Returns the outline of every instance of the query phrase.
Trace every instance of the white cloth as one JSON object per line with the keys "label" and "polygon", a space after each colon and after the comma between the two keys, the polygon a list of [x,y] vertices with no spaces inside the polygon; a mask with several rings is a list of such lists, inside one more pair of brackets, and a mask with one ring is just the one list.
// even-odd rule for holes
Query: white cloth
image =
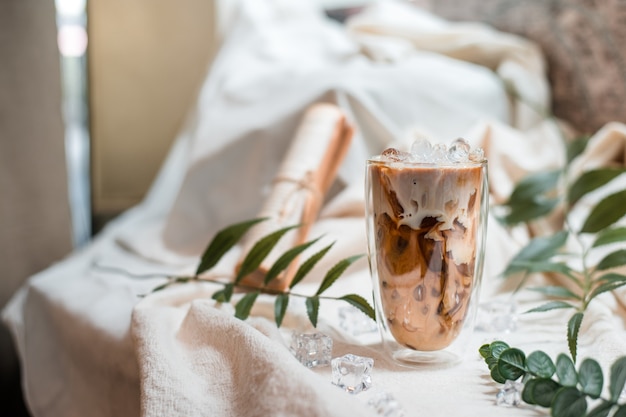
{"label": "white cloth", "polygon": [[[365,251],[363,191],[364,160],[392,143],[408,146],[413,129],[442,143],[463,135],[475,146],[483,146],[489,160],[491,198],[500,203],[524,174],[563,163],[562,144],[553,125],[514,97],[521,96],[535,108],[547,108],[549,101],[541,56],[534,44],[475,25],[449,24],[398,2],[377,3],[343,27],[326,19],[318,9],[303,1],[241,0],[233,25],[207,77],[189,127],[181,134],[146,201],[112,222],[88,248],[30,279],[2,313],[14,333],[23,367],[26,399],[34,417],[75,416],[323,416],[374,415],[365,403],[375,390],[390,392],[410,415],[466,415],[499,416],[503,412],[493,404],[497,390],[476,352],[481,343],[500,337],[526,350],[544,349],[553,354],[567,350],[563,331],[567,317],[560,311],[537,316],[521,316],[518,331],[510,334],[474,332],[465,362],[453,368],[416,371],[394,365],[383,355],[377,337],[351,337],[339,328],[336,304],[323,301],[318,329],[334,338],[333,356],[354,353],[374,358],[373,390],[352,397],[330,384],[330,367],[309,370],[296,362],[287,349],[289,331],[308,329],[303,304],[293,300],[282,328],[277,330],[271,319],[271,299],[260,298],[247,322],[232,318],[232,311],[215,308],[209,294],[216,289],[209,284],[174,287],[142,298],[164,279],[150,276],[139,278],[101,266],[119,268],[134,274],[184,274],[194,270],[203,247],[220,227],[255,216],[306,107],[317,101],[335,102],[359,129],[337,179],[336,193],[325,206],[310,235],[338,243],[297,291],[307,294],[314,291],[323,274],[336,260]],[[608,295],[589,309],[580,349],[601,358],[603,366],[626,350],[621,305]],[[511,296],[515,283],[497,278],[509,258],[530,238],[526,230],[507,231],[490,219],[482,300]],[[336,294],[356,292],[370,299],[371,285],[364,258],[351,267],[330,291]],[[608,135],[623,144],[626,137],[623,125],[612,125],[598,133],[597,143]],[[216,273],[230,273],[238,254],[236,248],[217,265]],[[536,294],[524,292],[515,295],[522,310],[541,302]],[[601,165],[616,156],[595,149],[588,156]],[[511,416],[536,415],[534,409],[506,409]],[[518,92],[509,98],[502,77]]]}

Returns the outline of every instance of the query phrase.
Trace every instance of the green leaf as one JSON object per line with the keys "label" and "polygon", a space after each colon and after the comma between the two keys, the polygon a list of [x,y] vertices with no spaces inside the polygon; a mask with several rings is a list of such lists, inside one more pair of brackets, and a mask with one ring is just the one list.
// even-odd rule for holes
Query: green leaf
{"label": "green leaf", "polygon": [[581,233],[595,233],[611,225],[623,217],[626,213],[626,190],[622,190],[610,195],[601,201],[592,209],[581,230]]}
{"label": "green leaf", "polygon": [[612,417],[626,417],[626,404],[622,404],[613,415]]}
{"label": "green leaf", "polygon": [[339,298],[349,303],[355,307],[368,316],[372,320],[376,321],[375,312],[371,305],[362,297],[356,294],[348,294]]}
{"label": "green leaf", "polygon": [[328,271],[315,295],[320,295],[330,287],[352,263],[364,256],[365,255],[361,254],[346,258],[340,261],[336,264]]}
{"label": "green leaf", "polygon": [[539,377],[544,378],[551,378],[556,371],[556,367],[553,362],[551,358],[545,353],[541,351],[535,351],[528,355],[526,362],[526,366],[529,372]]}
{"label": "green leaf", "polygon": [[615,361],[611,367],[610,374],[610,382],[609,388],[611,401],[617,401],[621,395],[624,389],[626,382],[626,357],[621,357]]}
{"label": "green leaf", "polygon": [[530,395],[536,404],[545,407],[550,407],[551,404],[556,394],[560,387],[558,383],[548,378],[536,378],[535,383],[531,385],[532,390]]}
{"label": "green leaf", "polygon": [[609,292],[626,285],[626,281],[611,281],[609,282],[605,282],[596,287],[589,296],[589,300],[593,299],[597,296],[605,292]]}
{"label": "green leaf", "polygon": [[560,383],[566,387],[575,387],[578,382],[578,376],[576,371],[575,366],[570,357],[564,354],[559,354],[557,358],[556,367],[556,373]]}
{"label": "green leaf", "polygon": [[313,255],[300,265],[289,287],[289,288],[293,288],[297,284],[308,274],[317,263],[330,249],[334,244],[334,242],[324,248]]}
{"label": "green leaf", "polygon": [[560,170],[554,170],[552,171],[543,171],[531,174],[525,177],[518,182],[509,198],[507,205],[512,206],[516,204],[525,202],[529,200],[534,200],[539,195],[552,190],[556,187],[560,176]]}
{"label": "green leaf", "polygon": [[201,261],[196,271],[196,275],[206,271],[216,265],[223,255],[231,249],[251,227],[258,223],[266,220],[266,218],[259,218],[235,224],[219,231],[208,245],[201,257]]}
{"label": "green leaf", "polygon": [[626,249],[622,249],[611,253],[607,255],[600,261],[596,267],[597,270],[604,270],[617,267],[619,266],[626,265]]}
{"label": "green leaf", "polygon": [[569,188],[568,197],[568,201],[570,205],[574,205],[582,196],[601,187],[626,171],[625,169],[607,168],[600,169],[585,172],[579,176]]}
{"label": "green leaf", "polygon": [[479,349],[479,354],[485,359],[489,358],[487,357],[492,357],[490,346],[489,344],[483,344]]}
{"label": "green leaf", "polygon": [[265,258],[275,246],[283,235],[289,231],[300,226],[296,225],[294,226],[289,226],[278,230],[262,238],[257,242],[254,245],[245,257],[235,278],[235,283],[239,283],[245,276],[256,270]]}
{"label": "green leaf", "polygon": [[308,297],[305,302],[307,310],[307,314],[312,325],[315,327],[317,326],[318,315],[319,311],[319,299],[316,295],[312,297]]}
{"label": "green leaf", "polygon": [[567,335],[568,345],[572,359],[576,362],[577,350],[577,340],[579,331],[583,318],[583,312],[577,312],[572,316],[568,322]]}
{"label": "green leaf", "polygon": [[594,242],[592,247],[597,247],[617,242],[626,241],[626,227],[616,227],[614,228],[609,228],[599,231]]}
{"label": "green leaf", "polygon": [[487,358],[486,357],[485,361],[490,371],[495,367],[497,366],[497,359],[496,359],[491,356]]}
{"label": "green leaf", "polygon": [[525,364],[525,354],[520,350],[516,348],[510,348],[501,353],[498,359],[498,366],[499,372],[505,379],[512,380],[516,380],[526,373]]}
{"label": "green leaf", "polygon": [[277,295],[275,301],[274,310],[275,320],[277,327],[280,327],[284,318],[287,308],[289,300],[289,295],[286,293],[282,293]]}
{"label": "green leaf", "polygon": [[567,387],[558,391],[554,397],[552,404],[552,417],[584,417],[587,409],[587,402],[584,394],[579,391],[575,388]]}
{"label": "green leaf", "polygon": [[490,370],[490,374],[493,380],[496,382],[503,384],[506,382],[506,378],[503,376],[501,374],[498,366],[493,366]]}
{"label": "green leaf", "polygon": [[528,289],[532,291],[538,292],[551,297],[566,298],[579,300],[582,298],[568,289],[564,287],[560,286],[545,286],[541,287],[533,287]]}
{"label": "green leaf", "polygon": [[266,275],[264,279],[264,284],[266,285],[278,276],[282,271],[286,269],[293,260],[300,254],[312,245],[317,242],[320,238],[299,245],[295,247],[290,249],[278,258],[269,270]]}
{"label": "green leaf", "polygon": [[610,282],[626,282],[626,275],[615,273],[608,273],[598,278],[596,281],[609,283]]}
{"label": "green leaf", "polygon": [[552,198],[538,197],[534,200],[530,200],[522,202],[517,202],[509,206],[509,212],[498,219],[506,225],[514,225],[519,223],[526,222],[539,218],[548,214],[556,207],[560,200],[557,198]]}
{"label": "green leaf", "polygon": [[503,273],[504,277],[527,269],[525,265],[529,262],[543,261],[547,260],[556,254],[558,250],[563,247],[567,239],[568,235],[567,231],[561,231],[551,236],[534,238],[523,248],[518,253],[511,261]]}
{"label": "green leaf", "polygon": [[576,307],[566,302],[562,301],[552,301],[527,311],[525,313],[544,312],[556,309],[577,308]]}
{"label": "green leaf", "polygon": [[239,300],[235,306],[235,317],[239,318],[239,319],[243,320],[247,319],[250,313],[251,309],[259,294],[259,291],[255,291],[246,294]]}
{"label": "green leaf", "polygon": [[567,163],[568,165],[578,156],[584,152],[588,142],[590,136],[584,136],[577,138],[567,144],[567,150],[566,148],[567,158]]}
{"label": "green leaf", "polygon": [[607,417],[612,409],[613,405],[611,402],[603,401],[599,404],[586,415],[586,417]]}
{"label": "green leaf", "polygon": [[232,283],[227,283],[222,290],[217,291],[212,295],[212,299],[222,303],[226,302],[230,302],[230,300],[232,296],[234,288],[234,284]]}
{"label": "green leaf", "polygon": [[508,349],[510,349],[510,346],[506,343],[502,341],[495,341],[490,344],[491,355],[496,359],[499,359],[501,353]]}
{"label": "green leaf", "polygon": [[570,278],[576,279],[574,275],[574,270],[566,264],[561,262],[541,261],[530,261],[522,264],[520,261],[519,265],[524,267],[526,271],[533,273],[537,272],[552,273],[559,273],[564,275]]}
{"label": "green leaf", "polygon": [[533,397],[533,392],[535,388],[536,382],[537,384],[537,379],[529,379],[529,380],[525,382],[521,397],[524,402],[531,405],[535,405],[537,404]]}
{"label": "green leaf", "polygon": [[579,376],[579,384],[581,387],[583,392],[593,398],[598,398],[602,392],[603,380],[603,375],[602,370],[599,364],[595,359],[587,358],[581,363],[578,374]]}

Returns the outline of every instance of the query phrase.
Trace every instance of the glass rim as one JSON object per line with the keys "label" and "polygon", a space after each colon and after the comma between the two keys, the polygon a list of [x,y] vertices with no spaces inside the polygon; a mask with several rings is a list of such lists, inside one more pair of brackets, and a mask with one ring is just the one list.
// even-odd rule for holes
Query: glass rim
{"label": "glass rim", "polygon": [[399,166],[414,167],[437,168],[462,168],[482,166],[488,166],[488,159],[486,158],[480,161],[470,161],[470,160],[462,162],[430,162],[408,161],[398,161],[375,159],[377,156],[367,158],[366,163],[369,165],[379,165],[390,166],[394,165]]}

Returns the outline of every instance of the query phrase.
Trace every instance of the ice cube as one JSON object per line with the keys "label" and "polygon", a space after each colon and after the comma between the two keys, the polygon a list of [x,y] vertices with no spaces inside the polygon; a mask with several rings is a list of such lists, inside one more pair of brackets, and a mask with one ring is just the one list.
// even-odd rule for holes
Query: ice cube
{"label": "ice cube", "polygon": [[379,416],[386,417],[403,417],[405,414],[403,409],[397,400],[390,394],[386,392],[378,392],[371,397],[367,404],[374,409]]}
{"label": "ice cube", "polygon": [[485,158],[484,152],[482,148],[477,148],[473,150],[472,150],[469,155],[469,160],[475,162],[482,162],[486,159]]}
{"label": "ice cube", "polygon": [[507,380],[503,386],[499,391],[496,396],[496,404],[499,406],[506,406],[511,407],[520,405],[522,401],[521,397],[524,386],[522,382]]}
{"label": "ice cube", "polygon": [[357,394],[368,389],[371,385],[371,372],[374,362],[372,358],[363,357],[351,354],[346,355],[332,359],[331,363],[332,371],[332,383],[352,394]]}
{"label": "ice cube", "polygon": [[382,159],[393,162],[400,162],[407,161],[410,157],[410,153],[402,151],[395,148],[386,148],[382,153]]}
{"label": "ice cube", "polygon": [[512,299],[494,299],[490,301],[479,304],[476,322],[476,329],[480,331],[499,333],[507,333],[514,332],[517,328],[517,321],[516,304]]}
{"label": "ice cube", "polygon": [[292,335],[290,350],[299,362],[310,368],[327,365],[331,362],[333,341],[330,337],[321,333],[298,333],[294,332]]}
{"label": "ice cube", "polygon": [[470,146],[468,142],[461,138],[457,138],[459,139],[454,140],[448,150],[448,159],[452,162],[458,163],[461,162],[467,162],[469,156],[470,150]]}
{"label": "ice cube", "polygon": [[442,163],[446,163],[448,161],[447,156],[447,148],[445,144],[435,144],[433,147],[433,151],[428,161],[427,162],[438,164]]}
{"label": "ice cube", "polygon": [[339,323],[342,329],[351,335],[356,336],[377,331],[377,327],[376,322],[367,317],[363,312],[352,306],[346,306],[339,309]]}
{"label": "ice cube", "polygon": [[411,147],[411,157],[417,162],[425,162],[429,160],[433,151],[433,147],[429,140],[424,138],[420,138],[413,143]]}

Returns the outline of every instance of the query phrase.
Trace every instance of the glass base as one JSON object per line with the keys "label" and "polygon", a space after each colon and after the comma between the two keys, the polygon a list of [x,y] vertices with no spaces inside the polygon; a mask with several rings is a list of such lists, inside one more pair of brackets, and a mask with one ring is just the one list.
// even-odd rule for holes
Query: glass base
{"label": "glass base", "polygon": [[445,368],[454,366],[458,364],[462,361],[462,355],[447,350],[433,351],[419,351],[403,348],[399,349],[391,349],[390,356],[400,365],[413,368]]}

